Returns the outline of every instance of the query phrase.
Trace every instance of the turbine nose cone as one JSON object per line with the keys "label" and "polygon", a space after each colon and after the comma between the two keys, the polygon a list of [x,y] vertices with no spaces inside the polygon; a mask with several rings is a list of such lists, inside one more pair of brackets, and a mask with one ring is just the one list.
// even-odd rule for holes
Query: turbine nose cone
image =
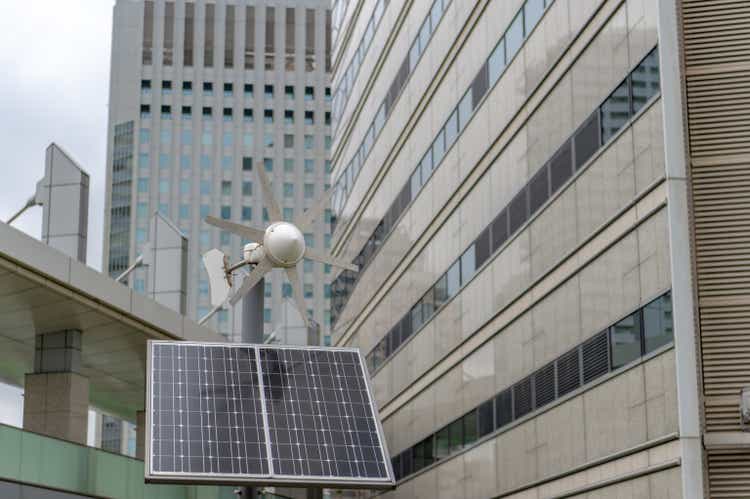
{"label": "turbine nose cone", "polygon": [[264,246],[268,256],[273,261],[279,265],[287,267],[291,267],[302,259],[305,251],[305,247],[304,236],[297,227],[292,224],[285,222],[279,222],[269,227],[266,232],[264,239]]}

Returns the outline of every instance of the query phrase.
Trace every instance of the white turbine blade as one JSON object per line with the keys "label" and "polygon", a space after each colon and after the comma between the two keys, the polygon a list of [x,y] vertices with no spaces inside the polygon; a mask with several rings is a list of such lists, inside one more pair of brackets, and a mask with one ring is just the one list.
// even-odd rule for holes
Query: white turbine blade
{"label": "white turbine blade", "polygon": [[256,285],[273,267],[272,263],[268,259],[264,259],[259,263],[258,263],[252,271],[246,276],[237,292],[231,297],[230,304],[234,305]]}
{"label": "white turbine blade", "polygon": [[268,211],[270,222],[277,222],[282,221],[281,211],[275,198],[268,178],[264,170],[265,166],[260,164],[256,169],[259,177],[263,194],[263,201]]}
{"label": "white turbine blade", "polygon": [[219,228],[224,229],[258,243],[262,243],[265,234],[265,230],[244,225],[239,224],[211,216],[207,216],[205,219],[206,223]]}
{"label": "white turbine blade", "polygon": [[332,265],[341,268],[358,272],[359,270],[358,266],[324,253],[319,252],[308,247],[305,248],[304,257],[318,262]]}
{"label": "white turbine blade", "polygon": [[324,193],[323,197],[307,210],[295,219],[294,223],[300,231],[305,232],[310,226],[314,220],[318,218],[325,208],[329,206],[334,189],[330,188]]}
{"label": "white turbine blade", "polygon": [[306,306],[303,298],[301,282],[297,270],[296,266],[293,267],[285,268],[287,276],[292,288],[292,292],[296,305],[305,325],[309,327],[309,324]]}

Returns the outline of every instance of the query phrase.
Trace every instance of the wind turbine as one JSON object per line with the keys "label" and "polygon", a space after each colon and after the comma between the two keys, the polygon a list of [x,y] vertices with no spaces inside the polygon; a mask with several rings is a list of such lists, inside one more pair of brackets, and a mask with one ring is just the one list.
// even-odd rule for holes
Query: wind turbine
{"label": "wind turbine", "polygon": [[[316,204],[290,222],[283,220],[279,206],[273,194],[269,181],[261,165],[256,170],[260,181],[263,198],[271,223],[265,228],[259,228],[209,216],[204,220],[209,224],[234,233],[252,241],[243,247],[243,260],[231,265],[227,256],[218,249],[211,249],[202,256],[208,274],[213,310],[198,322],[203,323],[227,301],[233,306],[241,299],[268,273],[276,267],[284,270],[291,284],[294,299],[305,325],[309,325],[297,268],[297,264],[304,258],[358,272],[357,266],[306,246],[303,233],[311,227],[313,222],[323,211],[330,201],[333,189],[329,189]],[[239,288],[229,297],[234,281],[233,272],[246,266],[253,266],[252,270],[245,276]]]}

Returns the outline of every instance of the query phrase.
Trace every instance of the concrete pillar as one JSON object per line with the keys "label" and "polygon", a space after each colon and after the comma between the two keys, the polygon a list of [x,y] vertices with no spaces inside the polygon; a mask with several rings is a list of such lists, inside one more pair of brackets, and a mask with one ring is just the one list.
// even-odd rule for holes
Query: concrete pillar
{"label": "concrete pillar", "polygon": [[670,258],[672,282],[672,299],[674,326],[674,345],[676,372],[679,434],[681,451],[681,463],[682,497],[686,499],[702,499],[706,497],[707,471],[704,462],[701,416],[701,381],[699,377],[698,351],[697,310],[694,293],[689,205],[688,164],[686,134],[681,35],[681,19],[676,0],[658,0],[657,20],[659,37],[660,77],[662,90],[663,122],[667,196]]}
{"label": "concrete pillar", "polygon": [[64,330],[62,331],[37,335],[33,373],[25,374],[25,384],[23,425],[24,429],[85,445],[87,440],[89,391],[89,380],[77,372],[80,366],[81,332],[76,330]]}
{"label": "concrete pillar", "polygon": [[145,459],[145,445],[146,423],[145,418],[146,414],[145,411],[136,411],[136,459]]}
{"label": "concrete pillar", "polygon": [[187,261],[188,239],[174,224],[160,213],[156,212],[151,220],[149,245],[144,249],[144,264],[148,266],[147,292],[156,301],[184,315],[186,311],[187,299]]}
{"label": "concrete pillar", "polygon": [[89,175],[77,165],[75,161],[53,142],[46,150],[45,169],[45,177],[37,183],[36,202],[43,205],[43,222],[41,238],[43,242],[82,262],[86,262],[89,185]]}

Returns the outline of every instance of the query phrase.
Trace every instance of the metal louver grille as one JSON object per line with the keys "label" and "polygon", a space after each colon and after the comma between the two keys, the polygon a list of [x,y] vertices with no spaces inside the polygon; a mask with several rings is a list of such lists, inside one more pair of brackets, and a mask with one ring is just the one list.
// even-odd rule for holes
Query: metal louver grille
{"label": "metal louver grille", "polygon": [[555,367],[554,363],[552,363],[538,370],[534,375],[534,383],[535,405],[537,409],[551,402],[555,399]]}
{"label": "metal louver grille", "polygon": [[687,68],[687,96],[695,236],[695,253],[700,315],[704,391],[706,398],[706,424],[708,430],[739,430],[739,420],[734,399],[742,386],[750,385],[750,338],[747,334],[750,318],[747,307],[750,302],[750,268],[747,255],[750,244],[750,162],[750,123],[746,119],[750,94],[750,33],[747,29],[750,7],[746,1],[684,1],[685,31],[685,60]]}
{"label": "metal louver grille", "polygon": [[[701,354],[706,431],[739,431],[738,396],[741,387],[750,385],[750,264],[750,155],[750,122],[747,118],[750,107],[750,2],[739,0],[682,0],[682,6],[687,118],[694,240],[695,276],[698,298]],[[746,451],[708,452],[709,497],[750,497],[750,454]]]}
{"label": "metal louver grille", "polygon": [[747,498],[747,492],[750,488],[750,454],[745,450],[729,450],[727,451],[713,451],[708,453],[708,470],[710,479],[711,497],[716,498]]}
{"label": "metal louver grille", "polygon": [[584,383],[587,383],[596,378],[608,372],[609,368],[607,332],[607,330],[595,336],[582,345],[583,367],[583,375]]}
{"label": "metal louver grille", "polygon": [[580,386],[581,382],[580,364],[579,349],[577,348],[562,356],[557,361],[557,384],[558,396],[562,396],[576,389]]}
{"label": "metal louver grille", "polygon": [[514,415],[516,419],[521,417],[533,410],[532,389],[532,380],[530,376],[513,386]]}

